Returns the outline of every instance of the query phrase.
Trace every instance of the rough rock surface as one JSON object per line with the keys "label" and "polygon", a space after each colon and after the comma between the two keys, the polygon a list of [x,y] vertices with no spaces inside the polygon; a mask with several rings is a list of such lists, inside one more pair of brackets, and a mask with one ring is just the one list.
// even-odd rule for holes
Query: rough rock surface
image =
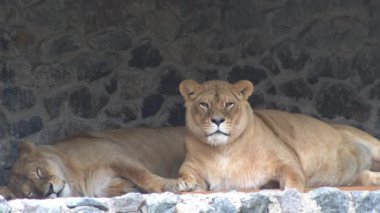
{"label": "rough rock surface", "polygon": [[169,213],[173,212],[182,213],[214,212],[221,213],[242,213],[255,212],[262,213],[281,212],[288,213],[313,212],[378,212],[380,208],[379,202],[380,198],[380,192],[356,191],[349,192],[327,187],[318,189],[305,193],[301,193],[295,190],[275,191],[263,191],[251,193],[234,192],[222,193],[200,194],[190,194],[178,195],[170,193],[154,194],[144,194],[132,193],[117,197],[111,198],[65,198],[38,200],[21,199],[8,201],[8,202],[0,197],[0,212],[6,213],[15,212],[124,212],[155,213]]}

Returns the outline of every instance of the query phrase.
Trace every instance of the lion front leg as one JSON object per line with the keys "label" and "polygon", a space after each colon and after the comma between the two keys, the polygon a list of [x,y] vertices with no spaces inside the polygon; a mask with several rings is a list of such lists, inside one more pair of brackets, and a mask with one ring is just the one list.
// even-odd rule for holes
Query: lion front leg
{"label": "lion front leg", "polygon": [[121,161],[117,163],[111,163],[110,166],[113,170],[115,172],[115,176],[124,178],[130,181],[134,184],[140,189],[145,192],[152,193],[159,193],[164,191],[165,186],[169,183],[173,181],[173,180],[166,178],[160,176],[155,174],[150,171],[142,164],[138,162],[125,162]]}
{"label": "lion front leg", "polygon": [[283,189],[289,189],[291,188],[296,189],[301,192],[305,192],[305,179],[304,175],[300,170],[299,168],[294,167],[287,165],[283,165],[278,168],[277,175],[279,180],[280,186]]}

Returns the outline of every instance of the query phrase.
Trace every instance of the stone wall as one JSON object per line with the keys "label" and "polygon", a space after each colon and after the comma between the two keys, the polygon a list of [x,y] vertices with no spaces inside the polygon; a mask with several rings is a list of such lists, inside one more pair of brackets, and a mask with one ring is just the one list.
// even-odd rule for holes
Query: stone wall
{"label": "stone wall", "polygon": [[0,184],[6,183],[9,169],[17,155],[17,147],[23,140],[31,140],[39,144],[46,144],[82,131],[100,130],[119,127],[180,125],[184,123],[183,101],[178,92],[178,83],[185,78],[200,81],[211,79],[223,79],[232,82],[242,79],[249,79],[256,84],[255,94],[250,100],[255,108],[272,108],[305,113],[327,120],[355,125],[379,136],[380,122],[380,1],[376,0],[207,0],[202,1],[170,0],[0,0]]}
{"label": "stone wall", "polygon": [[38,200],[30,200],[26,199],[12,200],[7,202],[0,197],[0,212],[8,213],[15,212],[79,212],[92,212],[96,213],[107,212],[165,213],[195,213],[202,212],[225,213],[276,213],[281,212],[288,213],[311,212],[335,212],[339,213],[354,212],[380,212],[380,192],[356,191],[346,192],[333,188],[321,188],[307,193],[300,193],[296,190],[276,191],[264,191],[253,193],[242,193],[238,192],[218,193],[204,195],[200,194],[195,194],[177,195],[169,193],[157,194],[149,194],[145,195],[133,193],[118,197],[110,198],[65,198]]}

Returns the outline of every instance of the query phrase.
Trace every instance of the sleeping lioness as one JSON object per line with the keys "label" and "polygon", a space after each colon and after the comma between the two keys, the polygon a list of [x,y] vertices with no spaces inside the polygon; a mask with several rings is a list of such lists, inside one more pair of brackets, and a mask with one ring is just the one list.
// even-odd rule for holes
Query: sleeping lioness
{"label": "sleeping lioness", "polygon": [[294,188],[304,192],[306,187],[364,185],[380,185],[380,174],[369,170],[379,168],[380,156],[380,142],[368,134],[358,129],[344,125],[330,124],[302,114],[294,114],[273,110],[253,110],[247,100],[252,93],[254,88],[252,83],[244,80],[233,84],[222,81],[209,81],[199,84],[191,80],[185,80],[180,85],[180,92],[185,99],[186,113],[186,133],[185,138],[186,156],[183,164],[180,169],[180,178],[175,182],[167,183],[166,189],[170,191],[229,190],[241,190],[258,189],[265,184],[275,181],[283,188]]}
{"label": "sleeping lioness", "polygon": [[54,144],[37,146],[31,143],[23,143],[20,148],[20,156],[12,168],[8,188],[19,198],[36,198],[77,196],[108,197],[124,194],[128,192],[162,192],[161,186],[167,181],[164,177],[173,178],[178,176],[178,170],[184,158],[184,128],[178,127],[166,128],[135,128],[110,130],[103,132],[94,132],[64,140]]}

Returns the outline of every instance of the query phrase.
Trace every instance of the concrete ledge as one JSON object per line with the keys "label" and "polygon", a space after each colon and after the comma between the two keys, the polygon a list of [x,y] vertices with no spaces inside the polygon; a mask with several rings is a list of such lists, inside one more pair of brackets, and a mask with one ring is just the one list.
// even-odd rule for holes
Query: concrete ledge
{"label": "concrete ledge", "polygon": [[361,191],[351,190],[346,191],[336,188],[324,187],[312,190],[306,193],[300,193],[295,190],[288,190],[280,191],[276,190],[253,192],[238,192],[234,191],[225,193],[185,194],[179,195],[170,193],[154,194],[147,194],[131,193],[123,196],[111,198],[63,198],[38,200],[22,199],[7,201],[0,198],[0,213],[17,212],[125,212],[147,212],[151,213],[174,212],[226,212],[230,213],[241,212],[342,212],[380,212],[380,191]]}

